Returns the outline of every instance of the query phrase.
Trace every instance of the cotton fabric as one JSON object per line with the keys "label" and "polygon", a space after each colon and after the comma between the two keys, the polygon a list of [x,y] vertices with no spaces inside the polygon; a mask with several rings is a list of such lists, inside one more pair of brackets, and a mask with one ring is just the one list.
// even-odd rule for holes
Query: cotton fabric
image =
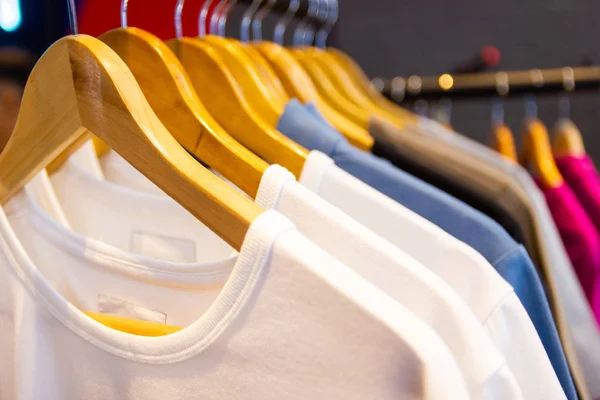
{"label": "cotton fabric", "polygon": [[[275,211],[265,212],[253,222],[238,257],[224,260],[227,268],[215,264],[192,276],[146,264],[144,258],[131,257],[125,262],[117,261],[122,252],[93,240],[83,240],[42,214],[26,195],[16,195],[0,214],[0,285],[1,329],[0,399],[46,399],[83,398],[89,399],[240,398],[249,396],[265,399],[299,398],[449,398],[468,399],[464,383],[449,350],[427,326],[298,233],[289,221]],[[90,319],[79,310],[95,311],[96,295],[109,293],[143,308],[158,309],[182,323],[191,318],[182,331],[162,337],[143,337],[115,331]],[[195,295],[202,300],[213,295],[210,303],[187,302]]]}
{"label": "cotton fabric", "polygon": [[[299,102],[290,101],[280,119],[278,129],[283,133],[308,149],[318,150],[329,156],[337,166],[411,210],[432,222],[456,238],[468,244],[482,255],[514,289],[532,321],[548,355],[556,371],[560,371],[564,387],[569,388],[569,375],[561,345],[539,277],[525,249],[517,244],[497,223],[462,202],[398,169],[386,161],[352,147],[338,132],[315,120],[312,122]],[[324,191],[316,190],[320,195],[368,227],[377,232],[376,227],[368,225],[370,218],[360,218],[369,210],[363,207],[352,211],[345,209],[325,194],[332,185],[322,185]],[[309,187],[304,180],[304,172],[300,183]],[[392,226],[387,222],[379,225]]]}
{"label": "cotton fabric", "polygon": [[548,205],[581,285],[594,312],[598,323],[600,320],[600,235],[573,192],[569,186],[564,182],[558,187],[546,187],[538,181],[538,185],[542,189]]}
{"label": "cotton fabric", "polygon": [[[385,292],[434,329],[446,343],[458,362],[472,399],[489,399],[522,398],[521,389],[506,364],[506,360],[496,348],[474,315],[455,292],[440,279],[417,262],[339,210],[296,182],[292,174],[278,165],[269,167],[262,178],[256,201],[262,208],[279,210],[296,224],[301,233],[356,272]],[[121,231],[125,233],[129,217],[126,210],[118,204],[135,204],[138,209],[138,216],[142,221],[151,223],[153,215],[175,215],[178,206],[163,196],[153,202],[145,201],[149,196],[143,193],[135,193],[110,183],[95,180],[91,175],[71,164],[64,167],[52,177],[53,186],[56,190],[59,199],[65,199],[69,207],[79,207],[78,217],[88,216],[83,228],[91,238],[103,237],[107,232],[102,220],[121,221]],[[180,237],[194,237],[197,227],[182,220],[175,224],[169,219],[154,228],[170,232],[172,227],[178,231]],[[103,198],[110,205],[110,211],[106,211],[101,215],[92,213],[96,208],[93,198]],[[545,388],[551,398],[562,391],[555,376]],[[212,247],[210,238],[202,238],[198,243],[205,247]],[[540,376],[551,370],[546,358],[546,368],[541,367]],[[173,208],[152,208],[160,199],[164,201],[163,207]],[[548,398],[538,389],[535,394],[540,398]],[[66,208],[66,215],[74,215]],[[127,242],[121,241],[121,247]]]}
{"label": "cotton fabric", "polygon": [[[450,144],[465,157],[475,158],[485,162],[504,174],[513,178],[527,194],[531,202],[536,234],[540,245],[543,264],[550,272],[546,277],[549,288],[555,293],[553,308],[561,339],[580,398],[587,399],[600,397],[600,381],[596,378],[600,365],[600,337],[595,319],[574,271],[543,195],[527,171],[519,165],[508,162],[495,151],[463,135],[448,132],[448,129],[435,121],[423,117],[418,124],[423,132],[435,137],[441,142]],[[564,387],[563,375],[559,372]]]}

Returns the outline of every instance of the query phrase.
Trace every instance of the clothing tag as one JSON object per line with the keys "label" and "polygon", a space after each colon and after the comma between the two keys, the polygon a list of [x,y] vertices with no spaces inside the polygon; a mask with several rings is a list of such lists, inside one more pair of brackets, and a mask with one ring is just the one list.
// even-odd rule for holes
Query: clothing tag
{"label": "clothing tag", "polygon": [[138,320],[163,324],[166,324],[167,316],[166,314],[158,311],[152,310],[142,307],[130,302],[102,294],[98,294],[98,313],[107,314],[115,316]]}
{"label": "clothing tag", "polygon": [[131,236],[131,242],[130,251],[134,253],[148,257],[173,262],[196,263],[196,244],[193,240],[163,236],[153,234],[144,232],[133,232]]}

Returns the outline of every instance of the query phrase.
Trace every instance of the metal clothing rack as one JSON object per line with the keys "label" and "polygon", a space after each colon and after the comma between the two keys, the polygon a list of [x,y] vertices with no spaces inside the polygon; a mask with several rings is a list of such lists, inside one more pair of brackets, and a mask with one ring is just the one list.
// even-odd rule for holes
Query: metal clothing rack
{"label": "metal clothing rack", "polygon": [[553,94],[600,88],[600,67],[566,67],[553,69],[536,69],[520,71],[513,71],[491,72],[459,75],[443,74],[431,77],[422,77],[414,75],[406,78],[398,77],[388,80],[374,78],[373,83],[385,96],[398,103],[407,102],[447,99],[482,98],[497,96],[503,97],[528,94]]}

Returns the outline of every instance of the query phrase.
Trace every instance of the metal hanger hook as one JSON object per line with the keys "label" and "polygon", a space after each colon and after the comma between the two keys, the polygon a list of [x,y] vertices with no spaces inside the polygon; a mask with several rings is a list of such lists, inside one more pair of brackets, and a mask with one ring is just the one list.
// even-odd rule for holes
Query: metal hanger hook
{"label": "metal hanger hook", "polygon": [[293,38],[293,45],[297,47],[304,45],[304,31],[308,25],[306,21],[312,20],[315,18],[318,11],[318,5],[317,0],[309,0],[309,5],[306,16],[303,17],[300,22],[296,25]]}
{"label": "metal hanger hook", "polygon": [[[315,31],[313,25],[315,23],[321,19],[321,14],[323,14],[323,10],[325,10],[325,19],[327,16],[328,11],[328,7],[327,2],[323,2],[322,0],[315,0],[316,6],[316,10],[314,14],[305,23],[303,32],[302,37],[302,44],[306,46],[312,46],[314,41],[315,35]],[[325,5],[325,7],[322,6]]]}
{"label": "metal hanger hook", "polygon": [[182,13],[185,0],[178,0],[175,7],[174,20],[175,24],[175,28],[176,38],[180,40],[183,36],[182,19]]}
{"label": "metal hanger hook", "polygon": [[68,5],[69,17],[71,33],[72,35],[76,35],[79,33],[78,30],[78,26],[77,15],[76,11],[75,0],[68,0]]}
{"label": "metal hanger hook", "polygon": [[250,39],[250,27],[252,23],[252,19],[254,15],[259,8],[263,0],[254,0],[251,4],[246,10],[243,15],[240,27],[240,40],[243,42],[248,42]]}
{"label": "metal hanger hook", "polygon": [[574,70],[569,67],[565,67],[561,72],[562,76],[564,92],[561,96],[559,102],[559,119],[567,120],[570,119],[571,109],[570,99],[570,95],[575,89],[575,79]]}
{"label": "metal hanger hook", "polygon": [[273,39],[274,42],[283,45],[284,43],[284,39],[286,30],[289,23],[297,13],[300,5],[300,0],[290,0],[288,8],[282,17],[278,21],[274,30]]}
{"label": "metal hanger hook", "polygon": [[120,15],[121,17],[121,27],[123,28],[127,28],[128,26],[127,14],[128,4],[128,0],[122,0],[121,3]]}
{"label": "metal hanger hook", "polygon": [[228,5],[228,0],[221,0],[213,10],[210,20],[210,27],[208,33],[212,35],[219,34],[219,27],[220,21],[225,9]]}
{"label": "metal hanger hook", "polygon": [[326,20],[324,25],[319,29],[316,35],[315,42],[316,46],[323,49],[327,47],[327,39],[333,28],[337,22],[339,15],[339,4],[338,0],[324,0],[326,4],[327,8]]}
{"label": "metal hanger hook", "polygon": [[199,37],[203,37],[207,35],[206,26],[208,13],[211,6],[214,0],[205,0],[200,10],[198,17],[198,35]]}
{"label": "metal hanger hook", "polygon": [[537,119],[538,114],[538,110],[537,101],[535,95],[531,94],[527,94],[524,99],[525,103],[525,116],[527,120],[533,120]]}
{"label": "metal hanger hook", "polygon": [[265,5],[262,7],[260,7],[254,18],[252,22],[252,29],[253,35],[252,40],[257,41],[262,40],[262,25],[263,21],[268,13],[270,12],[277,2],[277,0],[267,0]]}
{"label": "metal hanger hook", "polygon": [[218,14],[218,25],[217,34],[220,36],[225,37],[226,33],[226,24],[231,12],[239,0],[230,0],[224,3],[227,5],[219,11],[221,12]]}
{"label": "metal hanger hook", "polygon": [[499,125],[504,123],[505,116],[504,109],[504,100],[501,96],[496,96],[492,98],[491,109],[491,115],[492,125]]}

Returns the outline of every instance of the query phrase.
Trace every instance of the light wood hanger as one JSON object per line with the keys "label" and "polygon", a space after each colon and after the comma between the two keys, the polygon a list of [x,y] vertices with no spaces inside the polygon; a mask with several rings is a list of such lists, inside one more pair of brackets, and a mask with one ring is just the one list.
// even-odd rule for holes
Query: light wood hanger
{"label": "light wood hanger", "polygon": [[366,95],[377,105],[398,116],[408,122],[416,123],[418,119],[417,115],[399,106],[382,95],[371,83],[367,76],[357,63],[349,56],[340,50],[333,48],[327,48],[326,52],[334,58],[339,66],[343,68],[348,74],[357,89],[362,91]]}
{"label": "light wood hanger", "polygon": [[492,148],[498,152],[508,160],[512,162],[517,163],[518,161],[515,143],[513,133],[507,125],[502,123],[492,125],[492,130],[490,142]]}
{"label": "light wood hanger", "polygon": [[[282,82],[287,93],[304,103],[313,102],[328,121],[348,139],[350,143],[363,150],[370,150],[373,144],[373,140],[367,131],[345,117],[328,104],[319,94],[305,70],[288,50],[281,45],[288,24],[296,13],[300,4],[299,0],[291,0],[287,10],[276,24],[273,40],[278,43],[262,40],[262,21],[277,0],[268,0],[266,6],[260,8],[261,1],[254,1],[242,20],[241,37],[243,41],[248,41],[250,37],[249,27],[252,26],[253,37],[254,41],[251,44],[270,65]],[[253,20],[252,15],[259,7],[260,9]]]}
{"label": "light wood hanger", "polygon": [[171,49],[158,38],[147,32],[136,28],[118,28],[102,35],[98,38],[110,46],[126,63],[134,75],[151,107],[166,127],[185,149],[221,174],[253,198],[256,194],[263,174],[268,167],[267,163],[245,148],[229,135],[214,119],[202,104],[195,92],[183,67]]}
{"label": "light wood hanger", "polygon": [[[21,108],[15,128],[5,149],[0,155],[0,202],[4,204],[44,167],[67,148],[76,149],[94,134],[118,153],[149,179],[239,252],[250,225],[264,210],[206,169],[189,155],[168,131],[153,112],[132,74],[122,60],[103,42],[85,35],[64,37],[51,46],[38,61],[31,74],[25,88]],[[122,326],[125,331],[131,330],[108,315],[99,322],[114,321],[110,326]]]}
{"label": "light wood hanger", "polygon": [[101,139],[234,248],[240,249],[249,226],[262,210],[198,163],[182,148],[154,114],[131,73],[121,59],[105,43],[88,36],[67,36],[53,44],[38,61],[31,74],[25,89],[20,113],[14,130],[5,150],[0,155],[0,202],[3,204],[54,158],[73,143],[82,144],[92,133]]}
{"label": "light wood hanger", "polygon": [[547,188],[554,188],[559,186],[563,183],[563,179],[559,171],[554,159],[547,130],[544,124],[539,119],[534,119],[526,122],[524,136],[524,143],[522,161],[523,165],[528,168],[535,177],[541,180],[542,184]]}
{"label": "light wood hanger", "polygon": [[[167,45],[172,49],[184,67],[199,97],[212,116],[237,140],[247,148],[268,162],[281,164],[299,178],[308,154],[308,151],[280,133],[274,128],[281,113],[274,109],[254,108],[259,100],[239,82],[231,71],[229,62],[233,57],[224,58],[207,40],[192,38],[181,38],[178,33],[179,38],[168,41]],[[237,59],[233,61],[237,68],[243,68]],[[259,95],[263,100],[263,105],[269,102]],[[183,5],[183,1],[179,0],[178,4]]]}
{"label": "light wood hanger", "polygon": [[296,58],[284,47],[272,42],[265,41],[253,44],[258,51],[266,58],[280,78],[285,88],[292,96],[298,98],[302,103],[313,102],[328,121],[347,138],[350,143],[359,148],[367,151],[371,149],[374,142],[368,131],[347,118],[330,106],[328,102],[321,97],[311,79]]}
{"label": "light wood hanger", "polygon": [[567,119],[562,119],[557,122],[554,128],[552,144],[553,152],[555,156],[571,156],[579,158],[585,156],[586,152],[582,136],[580,131],[572,121]]}
{"label": "light wood hanger", "polygon": [[[281,101],[277,91],[272,89],[271,83],[265,81],[252,58],[239,42],[224,37],[227,18],[228,14],[238,0],[229,1],[222,1],[214,11],[211,20],[211,34],[198,39],[208,43],[213,51],[218,52],[225,61],[227,67],[245,93],[252,97],[252,106],[271,122],[271,126],[275,127],[285,105],[285,101]],[[221,37],[212,33],[222,33]]]}
{"label": "light wood hanger", "polygon": [[570,156],[582,158],[586,153],[586,152],[582,136],[580,131],[572,121],[567,119],[563,119],[558,121],[554,128],[553,138],[552,143],[553,151],[556,156]]}
{"label": "light wood hanger", "polygon": [[389,112],[373,102],[362,92],[354,87],[354,83],[345,70],[338,65],[335,59],[328,53],[320,49],[313,47],[307,47],[303,49],[307,54],[307,56],[320,66],[329,80],[336,88],[338,92],[355,105],[371,113],[388,120],[398,127],[403,127],[405,124],[403,119],[395,113]]}
{"label": "light wood hanger", "polygon": [[368,130],[369,122],[371,116],[369,112],[357,106],[345,98],[337,89],[328,78],[326,74],[321,67],[311,59],[310,55],[301,49],[295,49],[291,52],[300,63],[311,78],[321,96],[326,99],[328,103],[335,107],[337,111],[355,123],[362,128]]}

